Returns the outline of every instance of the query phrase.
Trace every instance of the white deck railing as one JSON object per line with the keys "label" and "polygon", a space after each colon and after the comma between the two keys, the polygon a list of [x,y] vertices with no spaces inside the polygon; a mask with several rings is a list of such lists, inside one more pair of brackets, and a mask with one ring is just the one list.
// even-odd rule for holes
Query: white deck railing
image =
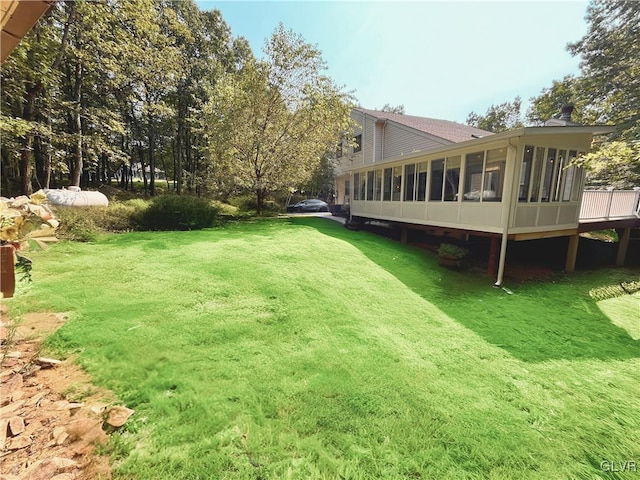
{"label": "white deck railing", "polygon": [[636,190],[585,190],[583,194],[579,218],[580,220],[601,219],[615,219],[640,217],[640,191]]}

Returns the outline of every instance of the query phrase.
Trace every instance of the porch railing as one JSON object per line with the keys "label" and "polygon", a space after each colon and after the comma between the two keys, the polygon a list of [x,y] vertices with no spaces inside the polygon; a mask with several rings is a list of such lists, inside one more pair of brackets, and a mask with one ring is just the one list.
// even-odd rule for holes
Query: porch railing
{"label": "porch railing", "polygon": [[640,217],[640,190],[585,190],[583,194],[579,218],[580,220],[599,219],[615,219],[635,217]]}

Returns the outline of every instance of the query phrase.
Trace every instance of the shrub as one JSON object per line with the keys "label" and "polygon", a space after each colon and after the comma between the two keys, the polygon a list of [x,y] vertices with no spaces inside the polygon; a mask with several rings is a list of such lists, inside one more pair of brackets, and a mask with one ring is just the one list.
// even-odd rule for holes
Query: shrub
{"label": "shrub", "polygon": [[205,228],[213,226],[217,222],[219,215],[219,208],[207,200],[195,197],[185,196],[164,195],[153,199],[151,203],[142,216],[142,226],[147,229],[154,230],[193,230]]}
{"label": "shrub", "polygon": [[55,213],[60,223],[57,231],[57,235],[59,239],[74,241],[85,242],[94,241],[101,230],[94,221],[95,215],[87,214],[87,211],[96,209],[96,207],[89,209],[85,208],[83,209],[64,207],[55,208]]}
{"label": "shrub", "polygon": [[469,250],[454,244],[442,243],[438,249],[438,254],[441,256],[460,259],[467,255],[469,252]]}

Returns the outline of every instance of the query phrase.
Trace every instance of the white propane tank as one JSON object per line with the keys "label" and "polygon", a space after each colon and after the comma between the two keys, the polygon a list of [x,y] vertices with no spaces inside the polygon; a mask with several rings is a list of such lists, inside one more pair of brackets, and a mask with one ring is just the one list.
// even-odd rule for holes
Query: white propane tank
{"label": "white propane tank", "polygon": [[80,207],[103,206],[108,206],[108,198],[100,192],[94,191],[82,191],[79,187],[71,186],[67,189],[44,189],[48,202],[52,205],[57,206]]}

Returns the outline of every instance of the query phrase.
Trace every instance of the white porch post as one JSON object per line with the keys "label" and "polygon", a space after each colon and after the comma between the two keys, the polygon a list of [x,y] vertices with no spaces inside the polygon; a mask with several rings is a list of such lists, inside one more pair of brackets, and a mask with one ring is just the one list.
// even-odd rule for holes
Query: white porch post
{"label": "white porch post", "polygon": [[519,168],[516,168],[516,156],[517,148],[509,143],[507,150],[506,164],[505,169],[505,179],[503,195],[503,201],[504,205],[502,215],[502,226],[503,228],[497,277],[494,287],[500,287],[502,284],[506,258],[506,254],[508,239],[508,233],[512,209],[516,208],[513,201],[517,201],[513,193],[518,191],[514,187],[515,182],[518,180]]}

